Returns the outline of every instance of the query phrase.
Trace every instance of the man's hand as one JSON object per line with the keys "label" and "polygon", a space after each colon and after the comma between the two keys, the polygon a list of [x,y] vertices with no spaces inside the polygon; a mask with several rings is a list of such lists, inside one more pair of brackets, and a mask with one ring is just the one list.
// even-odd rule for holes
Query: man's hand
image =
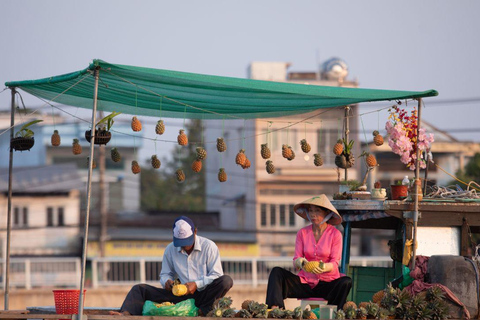
{"label": "man's hand", "polygon": [[165,289],[169,291],[171,291],[174,284],[174,281],[169,279],[169,281],[168,279],[165,283]]}
{"label": "man's hand", "polygon": [[297,269],[303,269],[304,264],[308,262],[305,258],[301,257],[299,258],[297,258],[294,262],[295,265]]}
{"label": "man's hand", "polygon": [[198,289],[197,288],[196,282],[189,282],[185,283],[185,284],[187,288],[187,294],[191,294],[196,293],[194,292]]}

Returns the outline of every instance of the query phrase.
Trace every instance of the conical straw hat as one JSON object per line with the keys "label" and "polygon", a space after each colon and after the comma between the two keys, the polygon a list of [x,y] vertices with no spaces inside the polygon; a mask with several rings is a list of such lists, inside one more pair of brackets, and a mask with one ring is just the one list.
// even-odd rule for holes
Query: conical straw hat
{"label": "conical straw hat", "polygon": [[320,196],[313,197],[303,201],[303,202],[296,204],[293,209],[295,213],[302,217],[303,219],[308,220],[307,214],[308,210],[308,205],[315,205],[328,210],[335,214],[326,222],[333,225],[337,225],[341,223],[342,219],[340,215],[334,206],[330,202],[325,194],[321,194]]}

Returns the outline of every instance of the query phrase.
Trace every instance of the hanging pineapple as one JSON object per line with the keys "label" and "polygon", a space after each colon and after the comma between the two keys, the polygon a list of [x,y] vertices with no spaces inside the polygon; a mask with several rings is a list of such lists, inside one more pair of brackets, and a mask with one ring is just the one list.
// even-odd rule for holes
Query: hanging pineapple
{"label": "hanging pineapple", "polygon": [[314,165],[317,166],[322,166],[323,164],[324,163],[322,158],[320,154],[314,154]]}
{"label": "hanging pineapple", "polygon": [[202,168],[202,164],[201,160],[195,160],[192,164],[192,169],[193,171],[198,173],[199,172],[200,172]]}
{"label": "hanging pineapple", "polygon": [[184,146],[188,144],[188,138],[186,134],[185,134],[183,129],[180,129],[179,131],[179,135],[177,137],[178,144]]}
{"label": "hanging pineapple", "polygon": [[292,155],[292,150],[288,145],[284,144],[283,146],[282,144],[282,156],[287,159],[291,157]]}
{"label": "hanging pineapple", "polygon": [[242,149],[237,153],[235,161],[237,165],[243,166],[245,163],[246,159],[246,155],[244,154],[245,150],[243,149]]}
{"label": "hanging pineapple", "polygon": [[137,161],[133,160],[131,164],[131,169],[132,173],[137,174],[141,172],[141,169]]}
{"label": "hanging pineapple", "polygon": [[379,131],[375,130],[374,132],[373,130],[374,142],[376,146],[380,146],[383,145],[384,141],[383,137],[379,134]]}
{"label": "hanging pineapple", "polygon": [[374,155],[372,154],[368,154],[366,158],[366,160],[367,166],[372,167],[377,166],[377,164],[378,164],[376,159]]}
{"label": "hanging pineapple", "polygon": [[59,146],[61,142],[61,138],[58,132],[58,130],[54,130],[54,132],[51,137],[51,142],[52,146]]}
{"label": "hanging pineapple", "polygon": [[111,158],[113,162],[119,162],[121,160],[121,156],[117,149],[118,148],[112,148],[111,151]]}
{"label": "hanging pineapple", "polygon": [[346,139],[342,139],[343,143],[344,146],[342,148],[343,150],[339,156],[338,154],[335,158],[335,163],[337,167],[345,169],[353,166],[355,161],[354,154],[353,156],[352,150],[354,142],[352,139],[347,145]]}
{"label": "hanging pineapple", "polygon": [[218,180],[221,182],[226,182],[227,180],[227,175],[224,168],[220,168],[218,174]]}
{"label": "hanging pineapple", "polygon": [[272,161],[270,160],[269,159],[266,163],[266,170],[268,174],[273,174],[275,171],[275,166],[274,166]]}
{"label": "hanging pineapple", "polygon": [[289,145],[288,149],[290,149],[290,153],[291,153],[290,157],[289,157],[286,159],[290,161],[293,160],[295,157],[295,153],[291,147]]}
{"label": "hanging pineapple", "polygon": [[263,159],[269,159],[271,156],[271,152],[269,148],[267,143],[263,144],[261,144],[261,155]]}
{"label": "hanging pineapple", "polygon": [[140,121],[138,120],[136,116],[133,116],[132,119],[131,123],[131,127],[133,131],[137,132],[142,130],[142,125]]}
{"label": "hanging pineapple", "polygon": [[245,162],[242,166],[243,169],[247,169],[250,168],[251,164],[250,160],[247,158],[246,158]]}
{"label": "hanging pineapple", "polygon": [[78,155],[82,153],[82,148],[80,144],[79,145],[79,140],[77,139],[73,139],[73,142],[72,151],[74,155]]}
{"label": "hanging pineapple", "polygon": [[159,169],[161,165],[161,161],[158,159],[157,155],[152,155],[151,160],[151,164],[154,169]]}
{"label": "hanging pineapple", "polygon": [[311,148],[310,144],[305,140],[307,139],[302,139],[300,142],[302,151],[305,153],[309,153],[311,150]]}
{"label": "hanging pineapple", "polygon": [[[92,169],[95,169],[96,167],[96,163],[95,159],[93,159],[92,164]],[[87,157],[87,167],[90,165],[89,160],[91,158]]]}
{"label": "hanging pineapple", "polygon": [[217,150],[220,152],[225,152],[227,150],[227,146],[223,138],[217,138]]}
{"label": "hanging pineapple", "polygon": [[183,170],[181,169],[177,169],[175,173],[176,175],[176,180],[180,183],[182,183],[185,179],[185,174]]}
{"label": "hanging pineapple", "polygon": [[343,145],[343,141],[342,139],[338,139],[337,143],[334,145],[333,149],[333,153],[338,156],[342,154],[344,148]]}
{"label": "hanging pineapple", "polygon": [[207,154],[206,150],[202,147],[197,147],[196,150],[196,156],[197,160],[202,160],[206,159],[207,155]]}
{"label": "hanging pineapple", "polygon": [[163,120],[158,120],[157,124],[156,125],[155,130],[156,134],[161,135],[165,132],[165,126],[163,122]]}

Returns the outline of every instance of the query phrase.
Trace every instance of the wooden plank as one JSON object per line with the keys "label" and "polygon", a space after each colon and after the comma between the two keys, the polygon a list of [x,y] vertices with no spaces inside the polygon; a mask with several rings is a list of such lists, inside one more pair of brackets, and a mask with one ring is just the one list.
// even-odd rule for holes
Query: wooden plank
{"label": "wooden plank", "polygon": [[29,310],[0,310],[0,314],[11,314],[9,313],[16,314],[28,314],[29,312]]}
{"label": "wooden plank", "polygon": [[0,314],[0,319],[72,319],[72,315],[68,315],[48,314],[30,314],[32,313],[24,314],[19,314],[9,313],[3,314],[4,313]]}

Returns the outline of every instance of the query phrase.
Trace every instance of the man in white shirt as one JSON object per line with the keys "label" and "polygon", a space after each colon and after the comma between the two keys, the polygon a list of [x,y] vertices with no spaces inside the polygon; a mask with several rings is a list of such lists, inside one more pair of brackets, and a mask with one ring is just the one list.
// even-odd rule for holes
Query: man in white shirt
{"label": "man in white shirt", "polygon": [[[213,303],[216,299],[224,296],[234,284],[230,276],[224,275],[222,267],[218,248],[214,242],[206,238],[196,235],[197,231],[192,220],[185,216],[181,216],[175,220],[173,227],[173,242],[168,245],[164,252],[160,277],[160,282],[163,288],[159,288],[144,284],[139,284],[132,287],[125,299],[119,312],[113,312],[109,314],[120,315],[142,315],[143,304],[148,300],[160,303],[168,301],[176,303],[193,298],[200,314],[206,315],[212,308]],[[172,289],[175,278],[187,286],[187,294],[182,296],[173,296]]]}

